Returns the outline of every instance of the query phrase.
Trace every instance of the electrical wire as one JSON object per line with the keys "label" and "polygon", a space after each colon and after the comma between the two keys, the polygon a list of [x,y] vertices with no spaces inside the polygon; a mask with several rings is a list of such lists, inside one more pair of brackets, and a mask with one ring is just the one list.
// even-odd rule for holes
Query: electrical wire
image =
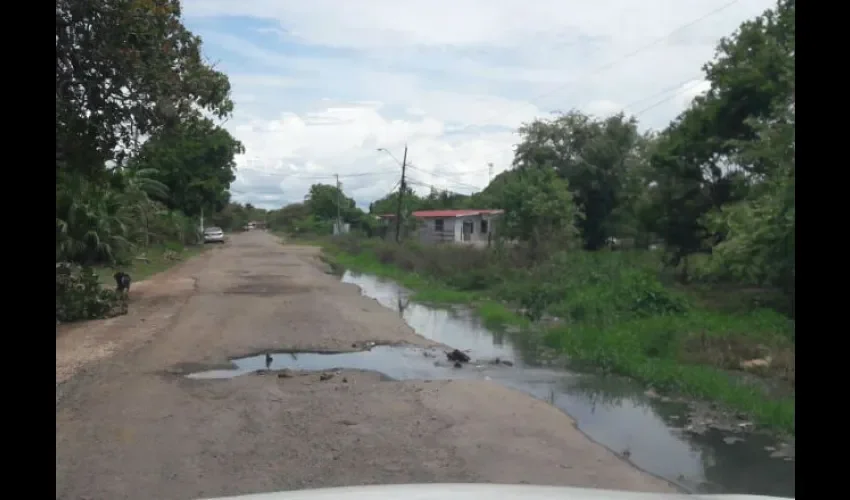
{"label": "electrical wire", "polygon": [[702,84],[702,81],[696,81],[691,85],[685,88],[680,91],[675,93],[652,104],[640,110],[633,114],[633,116],[640,116],[646,112],[651,110],[681,95],[681,93],[695,88]]}
{"label": "electrical wire", "polygon": [[[599,74],[657,45],[662,42],[712,16],[721,12],[738,3],[741,0],[732,0],[693,20],[678,27],[667,34],[652,41],[610,62],[598,67],[575,80],[563,84],[551,90],[533,97],[528,101],[532,103],[542,98],[553,94],[585,79]],[[634,101],[623,107],[623,111],[635,105],[653,98],[672,92],[674,93],[650,105],[630,115],[639,116],[676,97],[681,93],[680,87],[701,77],[697,75],[665,88],[653,94]],[[409,167],[439,178],[445,178],[475,173],[476,171],[447,174],[430,172],[408,165]],[[684,90],[688,90],[702,83],[701,80]],[[464,183],[456,183],[460,185],[472,186]],[[476,187],[473,189],[481,189]]]}
{"label": "electrical wire", "polygon": [[[408,167],[419,172],[430,175],[434,177],[440,178],[441,176],[429,171],[424,170],[419,168],[412,165],[408,165]],[[480,189],[479,187],[469,184],[452,180],[453,179],[446,179],[458,186],[462,187],[466,187],[472,189]]]}
{"label": "electrical wire", "polygon": [[[361,177],[381,175],[398,174],[394,171],[376,171],[372,172],[367,172],[347,174],[339,174],[338,178],[346,178]],[[320,175],[305,177],[294,175],[286,176],[286,178],[292,178],[302,180],[309,180],[332,179],[338,176],[335,174],[323,174]]]}
{"label": "electrical wire", "polygon": [[696,75],[676,83],[677,84],[666,87],[654,94],[633,101],[623,107],[624,110],[632,107],[645,101],[673,92],[677,94],[683,85],[699,80],[701,83],[701,75]]}
{"label": "electrical wire", "polygon": [[[437,191],[451,193],[457,195],[468,196],[473,193],[464,193],[445,188],[443,187],[437,186],[414,179],[406,180],[406,184],[410,184],[418,186],[425,187],[433,189]],[[480,188],[474,187],[475,192],[480,191]]]}
{"label": "electrical wire", "polygon": [[[657,38],[618,58],[594,69],[575,80],[564,83],[555,88],[533,97],[528,101],[532,103],[540,99],[554,94],[589,77],[597,75],[622,63],[683,31],[716,14],[721,12],[738,3],[741,0],[732,0],[693,20],[678,27],[664,36]],[[639,116],[680,95],[679,87],[696,78],[691,78],[675,85],[664,89],[650,96],[642,98],[623,107],[624,110],[636,104],[669,92],[673,91],[674,93],[632,114],[634,116]],[[407,167],[435,177],[444,179],[476,173],[480,171],[458,172],[449,174],[443,173],[430,172],[408,164]],[[364,176],[397,174],[393,171],[380,171],[349,174],[341,174],[338,178],[365,177]],[[314,180],[335,178],[333,174],[310,177],[286,176],[302,180]],[[482,188],[448,179],[457,186],[477,190]],[[410,184],[416,184],[440,190],[445,189],[411,179]],[[702,81],[698,81],[685,90],[696,87]],[[384,149],[394,159],[396,158],[388,151]],[[394,188],[386,196],[394,192]]]}
{"label": "electrical wire", "polygon": [[656,45],[670,38],[685,29],[695,25],[704,20],[732,6],[741,0],[732,0],[694,20],[678,27],[666,35],[656,39],[649,43],[638,48],[633,51],[626,54],[615,60],[605,64],[597,68],[577,79],[563,84],[551,90],[531,98],[529,102],[533,102],[539,99],[553,94],[588,77],[596,75],[615,66]]}

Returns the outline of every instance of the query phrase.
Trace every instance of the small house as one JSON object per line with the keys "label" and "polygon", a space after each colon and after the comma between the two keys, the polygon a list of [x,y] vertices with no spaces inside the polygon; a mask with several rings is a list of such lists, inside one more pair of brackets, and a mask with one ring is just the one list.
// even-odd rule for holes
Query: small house
{"label": "small house", "polygon": [[420,241],[424,243],[440,243],[449,242],[459,244],[468,244],[478,246],[487,246],[495,230],[495,224],[498,218],[503,212],[502,210],[482,209],[473,209],[469,210],[436,210],[416,211],[412,214],[420,223],[417,232]]}

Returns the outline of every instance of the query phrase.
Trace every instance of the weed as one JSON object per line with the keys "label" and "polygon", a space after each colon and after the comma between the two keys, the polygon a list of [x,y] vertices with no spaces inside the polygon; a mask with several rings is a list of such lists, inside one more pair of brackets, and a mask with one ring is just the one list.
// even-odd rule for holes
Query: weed
{"label": "weed", "polygon": [[56,263],[56,322],[70,322],[82,320],[107,318],[127,313],[127,300],[125,295],[117,293],[113,290],[102,287],[97,276],[92,269],[65,262]]}
{"label": "weed", "polygon": [[[465,303],[474,307],[488,326],[517,325],[524,328],[517,341],[538,343],[569,356],[574,361],[590,363],[603,371],[629,376],[659,388],[698,398],[712,399],[752,415],[761,423],[794,432],[794,323],[774,310],[754,307],[765,302],[752,301],[749,308],[714,307],[708,296],[706,283],[695,287],[676,286],[655,252],[560,252],[535,263],[519,248],[502,248],[495,252],[455,246],[423,246],[413,243],[400,245],[383,241],[340,238],[326,244],[326,251],[339,265],[392,278],[416,292],[415,299],[423,302]],[[763,360],[750,375],[787,381],[793,389],[780,397],[765,390],[763,386],[739,375],[747,360]],[[559,318],[554,327],[539,323],[546,315]]]}

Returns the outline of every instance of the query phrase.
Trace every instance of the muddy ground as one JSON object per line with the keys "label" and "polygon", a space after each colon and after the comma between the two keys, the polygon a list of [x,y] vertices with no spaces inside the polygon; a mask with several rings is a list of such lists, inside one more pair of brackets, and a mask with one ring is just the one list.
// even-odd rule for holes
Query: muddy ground
{"label": "muddy ground", "polygon": [[130,313],[120,318],[59,327],[57,333],[56,496],[62,499],[184,499],[312,487],[409,482],[486,482],[548,484],[663,492],[674,490],[668,483],[644,473],[579,433],[568,416],[545,403],[486,381],[392,382],[368,372],[343,373],[323,382],[318,373],[285,378],[272,374],[244,376],[229,380],[189,380],[183,374],[227,364],[227,359],[269,350],[352,350],[352,344],[371,342],[428,345],[395,314],[327,273],[314,247],[282,246],[273,235],[258,231],[234,236],[231,241],[148,281],[133,286]]}

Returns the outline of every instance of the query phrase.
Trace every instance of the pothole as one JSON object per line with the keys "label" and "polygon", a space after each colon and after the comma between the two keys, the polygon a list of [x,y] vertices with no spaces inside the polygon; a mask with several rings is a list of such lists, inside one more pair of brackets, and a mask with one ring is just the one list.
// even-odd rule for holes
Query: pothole
{"label": "pothole", "polygon": [[308,287],[289,285],[273,282],[261,282],[236,285],[227,289],[224,293],[229,294],[241,295],[270,296],[304,293],[310,289]]}
{"label": "pothole", "polygon": [[368,350],[349,352],[275,352],[230,360],[236,369],[219,369],[195,372],[185,376],[194,379],[226,379],[259,372],[276,371],[301,371],[305,372],[341,370],[356,370],[377,372],[392,380],[417,380],[471,378],[489,378],[490,374],[511,369],[512,362],[508,360],[491,359],[487,360],[473,360],[468,363],[458,363],[449,359],[446,353],[438,349],[430,349],[401,346],[375,346]]}

